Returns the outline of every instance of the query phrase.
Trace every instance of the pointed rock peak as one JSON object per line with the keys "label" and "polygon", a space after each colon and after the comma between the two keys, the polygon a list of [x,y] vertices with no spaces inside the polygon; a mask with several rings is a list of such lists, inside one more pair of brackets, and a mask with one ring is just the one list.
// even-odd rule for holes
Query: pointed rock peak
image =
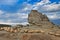
{"label": "pointed rock peak", "polygon": [[36,10],[31,10],[31,12],[39,12]]}
{"label": "pointed rock peak", "polygon": [[37,15],[42,15],[42,13],[40,13],[36,10],[31,10],[30,14],[28,15],[31,16],[37,17]]}
{"label": "pointed rock peak", "polygon": [[43,14],[41,13],[36,10],[31,10],[32,15],[34,12],[34,14],[37,13]]}
{"label": "pointed rock peak", "polygon": [[31,24],[43,24],[41,23],[45,24],[43,23],[47,21],[49,22],[49,20],[47,16],[45,15],[44,15],[36,10],[32,10],[29,15],[28,18],[28,22]]}

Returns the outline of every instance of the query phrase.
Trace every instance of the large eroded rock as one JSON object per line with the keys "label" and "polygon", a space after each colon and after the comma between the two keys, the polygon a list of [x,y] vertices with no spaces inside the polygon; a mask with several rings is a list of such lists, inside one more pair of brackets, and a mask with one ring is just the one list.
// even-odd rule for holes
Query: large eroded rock
{"label": "large eroded rock", "polygon": [[32,10],[30,14],[28,16],[28,21],[30,24],[37,25],[42,25],[43,27],[46,26],[45,28],[48,27],[52,27],[53,25],[53,23],[49,21],[48,17],[44,14],[40,13],[36,10]]}
{"label": "large eroded rock", "polygon": [[32,24],[33,23],[40,24],[44,21],[49,21],[49,20],[45,14],[44,16],[41,12],[40,14],[37,10],[32,10],[28,17],[28,22]]}

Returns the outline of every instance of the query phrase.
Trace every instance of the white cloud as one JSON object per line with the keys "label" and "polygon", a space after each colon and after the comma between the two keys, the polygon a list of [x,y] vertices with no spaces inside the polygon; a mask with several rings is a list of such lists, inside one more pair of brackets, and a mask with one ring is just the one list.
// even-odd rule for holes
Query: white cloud
{"label": "white cloud", "polygon": [[44,5],[42,8],[43,11],[55,11],[60,10],[60,4],[47,4],[49,5]]}
{"label": "white cloud", "polygon": [[32,9],[38,10],[47,11],[51,11],[60,10],[60,4],[56,4],[56,2],[52,3],[51,4],[49,0],[43,0],[43,1],[36,3],[38,4],[33,5],[34,8]]}
{"label": "white cloud", "polygon": [[22,13],[17,13],[16,16],[17,14],[18,18],[28,18],[28,14]]}
{"label": "white cloud", "polygon": [[45,5],[51,3],[49,0],[42,0],[42,1],[37,3],[34,5],[33,6],[34,8],[33,9],[35,10],[39,8],[40,6]]}
{"label": "white cloud", "polygon": [[47,17],[52,20],[60,19],[60,12],[49,12],[51,13],[46,13]]}
{"label": "white cloud", "polygon": [[21,24],[25,25],[30,23],[27,22],[24,22],[22,23]]}
{"label": "white cloud", "polygon": [[45,3],[50,3],[50,1],[48,0],[42,0],[44,4]]}
{"label": "white cloud", "polygon": [[[31,10],[33,8],[33,5],[29,4],[25,2],[22,4],[25,5],[24,8],[21,11],[25,12],[24,11],[28,11],[28,10]],[[19,11],[20,11],[20,10]]]}
{"label": "white cloud", "polygon": [[0,5],[12,5],[16,3],[17,2],[19,1],[17,0],[0,0]]}
{"label": "white cloud", "polygon": [[0,10],[0,14],[1,16],[4,12]]}
{"label": "white cloud", "polygon": [[[48,0],[42,0],[42,1],[37,3],[34,5],[33,6],[33,10],[38,10],[38,11],[43,13],[46,14],[51,20],[54,19],[60,19],[60,16],[58,15],[54,15],[59,13],[58,12],[60,13],[59,10],[60,12],[60,4],[56,4],[56,2],[52,3]],[[48,15],[49,14],[55,14],[53,15]],[[57,12],[57,13],[56,13],[56,12]]]}
{"label": "white cloud", "polygon": [[[11,23],[16,23],[14,24],[19,23],[26,22],[28,20],[23,20],[28,18],[28,14],[22,13],[16,12],[18,13],[6,13],[4,14],[4,12],[5,11],[1,11],[0,13],[1,13],[0,19],[1,17],[0,22],[1,23],[6,23],[10,24]],[[3,16],[2,14],[3,12],[4,15]],[[6,19],[6,20],[5,21],[5,19]]]}
{"label": "white cloud", "polygon": [[0,18],[0,24],[3,23],[11,23],[12,20],[1,20]]}
{"label": "white cloud", "polygon": [[1,23],[0,24],[6,24],[14,26],[20,24],[25,25],[30,23],[25,22],[21,23],[3,23],[5,22]]}
{"label": "white cloud", "polygon": [[56,19],[60,19],[60,16],[56,15],[48,15],[49,19],[56,20]]}

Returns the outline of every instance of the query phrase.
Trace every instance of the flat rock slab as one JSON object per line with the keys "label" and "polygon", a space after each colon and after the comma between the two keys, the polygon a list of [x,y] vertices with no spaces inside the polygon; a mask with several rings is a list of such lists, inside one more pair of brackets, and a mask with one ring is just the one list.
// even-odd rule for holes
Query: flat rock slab
{"label": "flat rock slab", "polygon": [[17,34],[13,33],[11,33],[4,31],[0,31],[0,40],[17,40]]}
{"label": "flat rock slab", "polygon": [[21,36],[21,40],[60,40],[60,38],[58,37],[53,36],[48,34],[42,34],[44,33],[36,34],[38,33],[34,34],[33,33],[31,34],[24,34]]}

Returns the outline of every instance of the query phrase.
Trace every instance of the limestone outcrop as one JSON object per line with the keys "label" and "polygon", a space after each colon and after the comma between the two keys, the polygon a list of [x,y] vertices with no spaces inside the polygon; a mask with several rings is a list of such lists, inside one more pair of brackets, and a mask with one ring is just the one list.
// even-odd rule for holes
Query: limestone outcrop
{"label": "limestone outcrop", "polygon": [[39,25],[43,27],[46,26],[45,29],[47,27],[51,27],[55,25],[53,23],[49,21],[48,17],[44,14],[41,13],[36,10],[32,10],[28,16],[28,20],[29,24],[35,25]]}

